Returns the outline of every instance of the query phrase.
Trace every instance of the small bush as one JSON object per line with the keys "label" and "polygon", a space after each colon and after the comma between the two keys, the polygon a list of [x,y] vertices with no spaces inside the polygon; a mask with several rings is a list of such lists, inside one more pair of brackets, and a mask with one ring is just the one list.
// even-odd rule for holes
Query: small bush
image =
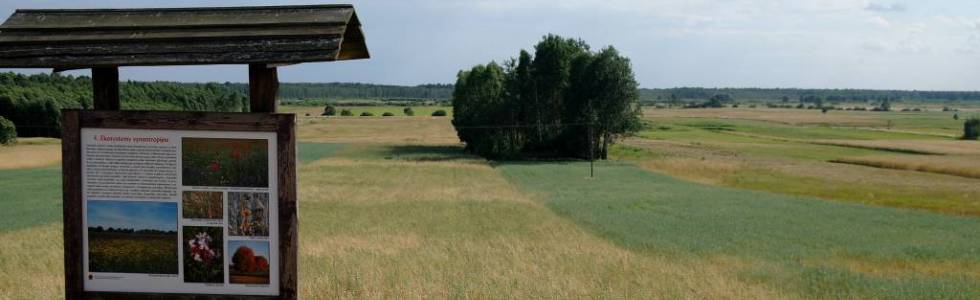
{"label": "small bush", "polygon": [[407,107],[403,109],[403,113],[407,116],[414,116],[414,112],[412,108],[411,107]]}
{"label": "small bush", "polygon": [[387,117],[394,116],[394,113],[389,112],[385,112],[381,115],[384,117]]}
{"label": "small bush", "polygon": [[432,116],[439,117],[447,116],[447,112],[444,110],[440,110],[442,109],[438,110],[437,110],[432,113]]}
{"label": "small bush", "polygon": [[347,109],[342,109],[340,113],[341,116],[351,116],[353,115],[351,111]]}
{"label": "small bush", "polygon": [[328,105],[326,107],[325,105],[324,111],[322,114],[322,116],[335,116],[336,114],[336,109],[334,106]]}
{"label": "small bush", "polygon": [[361,117],[367,117],[374,116],[374,114],[370,112],[365,111],[360,114]]}
{"label": "small bush", "polygon": [[0,144],[7,145],[5,144],[10,144],[16,141],[17,134],[15,124],[11,121],[1,116],[0,117]]}
{"label": "small bush", "polygon": [[970,140],[978,140],[980,137],[980,117],[972,117],[967,119],[964,125],[964,134],[963,139]]}

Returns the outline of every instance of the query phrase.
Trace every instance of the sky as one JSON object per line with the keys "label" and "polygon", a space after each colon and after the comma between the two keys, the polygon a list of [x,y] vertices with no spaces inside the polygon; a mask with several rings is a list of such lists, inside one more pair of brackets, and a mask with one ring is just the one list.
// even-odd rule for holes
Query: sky
{"label": "sky", "polygon": [[118,228],[139,230],[146,229],[152,229],[164,231],[177,231],[177,202],[115,201],[95,200],[87,202],[87,227],[94,227],[101,226],[105,228]]}
{"label": "sky", "polygon": [[[722,87],[858,88],[920,90],[980,90],[980,1],[972,0],[729,0],[641,1],[619,0],[381,0],[328,2],[320,1],[204,1],[170,0],[165,6],[220,6],[352,3],[362,23],[372,57],[368,60],[303,64],[280,68],[279,75],[282,82],[359,82],[406,85],[454,82],[457,71],[494,60],[500,62],[517,55],[520,49],[533,50],[533,45],[548,33],[583,39],[595,49],[611,45],[630,58],[640,87],[659,88],[691,86]],[[246,82],[246,66],[198,66],[192,67],[122,68],[121,78],[139,80]],[[78,8],[159,7],[164,2],[143,0],[90,1],[70,0],[10,0],[0,2],[0,16],[5,17],[18,8]]]}

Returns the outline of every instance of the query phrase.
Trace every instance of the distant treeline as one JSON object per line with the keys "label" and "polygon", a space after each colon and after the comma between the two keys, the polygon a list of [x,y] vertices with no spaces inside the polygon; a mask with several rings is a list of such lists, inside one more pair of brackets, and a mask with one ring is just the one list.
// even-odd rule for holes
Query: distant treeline
{"label": "distant treeline", "polygon": [[657,89],[640,89],[641,102],[649,104],[651,103],[692,102],[707,100],[717,95],[726,95],[735,101],[744,102],[769,102],[773,101],[782,102],[800,102],[804,100],[818,99],[823,101],[832,102],[861,101],[860,102],[891,100],[889,101],[899,101],[944,102],[949,101],[980,101],[980,91],[916,91],[882,90],[840,89],[793,89],[771,88],[710,88],[683,87],[679,88]]}
{"label": "distant treeline", "polygon": [[115,228],[111,227],[105,228],[101,226],[94,227],[88,227],[90,233],[120,233],[133,234],[156,235],[170,235],[178,233],[175,231],[167,231],[152,229],[143,229],[137,230],[130,228]]}
{"label": "distant treeline", "polygon": [[[372,99],[395,100],[447,100],[451,99],[454,87],[449,84],[428,84],[413,86],[384,85],[360,83],[281,83],[279,87],[279,98],[293,100],[324,99]],[[237,90],[243,93],[248,94],[248,85],[244,83],[230,84]]]}
{"label": "distant treeline", "polygon": [[[0,73],[0,115],[14,122],[19,137],[34,137],[38,136],[57,137],[60,133],[60,110],[64,108],[85,109],[92,109],[92,89],[90,77],[81,77],[42,74],[34,75],[25,75],[13,73]],[[248,100],[246,96],[227,85],[214,83],[205,84],[165,82],[130,82],[121,82],[120,91],[122,109],[141,110],[226,111],[242,111],[248,107]]]}

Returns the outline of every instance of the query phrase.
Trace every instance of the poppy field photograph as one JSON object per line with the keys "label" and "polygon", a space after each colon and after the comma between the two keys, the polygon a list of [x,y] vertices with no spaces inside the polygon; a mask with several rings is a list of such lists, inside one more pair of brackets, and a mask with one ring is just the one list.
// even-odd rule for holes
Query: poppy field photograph
{"label": "poppy field photograph", "polygon": [[188,186],[254,187],[268,187],[268,162],[268,140],[260,139],[189,138],[182,138],[182,173],[183,185]]}
{"label": "poppy field photograph", "polygon": [[112,201],[95,200],[87,202],[88,246],[88,272],[159,274],[178,274],[177,202],[125,201]]}
{"label": "poppy field photograph", "polygon": [[222,227],[194,226],[184,226],[183,231],[184,250],[183,252],[184,274],[184,282],[205,283],[224,283],[223,254],[223,248]]}
{"label": "poppy field photograph", "polygon": [[222,219],[223,215],[222,192],[187,191],[182,192],[182,216],[186,219]]}
{"label": "poppy field photograph", "polygon": [[228,192],[228,225],[229,235],[236,236],[269,236],[269,195],[265,193],[237,192]]}
{"label": "poppy field photograph", "polygon": [[233,284],[268,284],[270,276],[269,246],[269,242],[263,241],[228,241],[228,249],[234,251],[229,264],[229,282]]}

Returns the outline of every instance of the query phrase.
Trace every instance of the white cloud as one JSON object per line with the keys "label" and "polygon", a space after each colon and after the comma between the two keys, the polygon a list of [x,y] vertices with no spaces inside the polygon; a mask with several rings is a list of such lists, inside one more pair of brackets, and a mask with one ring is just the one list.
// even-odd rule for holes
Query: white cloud
{"label": "white cloud", "polygon": [[879,27],[884,28],[891,28],[893,23],[886,18],[882,16],[873,16],[869,18],[869,22]]}
{"label": "white cloud", "polygon": [[886,4],[874,3],[872,2],[865,7],[866,10],[877,12],[902,12],[906,11],[905,5],[898,3]]}

